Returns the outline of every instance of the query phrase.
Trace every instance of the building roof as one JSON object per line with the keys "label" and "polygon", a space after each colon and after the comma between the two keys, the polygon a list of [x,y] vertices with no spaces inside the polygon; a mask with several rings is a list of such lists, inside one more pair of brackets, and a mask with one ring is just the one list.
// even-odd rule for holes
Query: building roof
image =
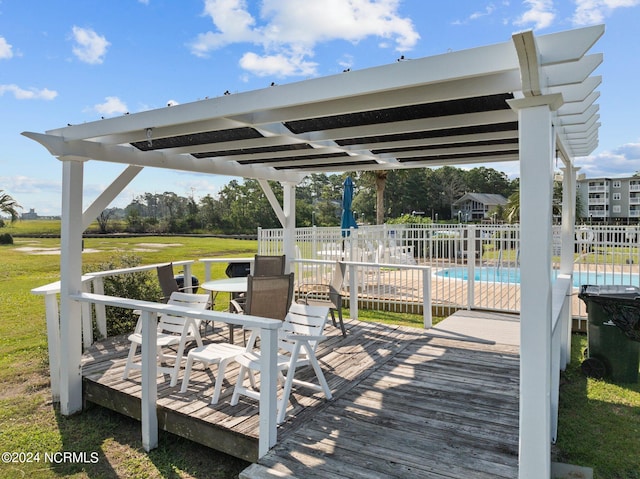
{"label": "building roof", "polygon": [[494,206],[501,205],[506,205],[508,200],[503,196],[499,194],[479,193],[467,193],[459,199],[453,203],[454,206],[461,204],[467,201],[475,201],[480,203],[484,205]]}
{"label": "building roof", "polygon": [[554,114],[558,149],[565,158],[588,155],[598,144],[598,76],[590,76],[603,59],[601,54],[586,54],[604,31],[603,25],[536,37],[530,32],[519,33],[503,43],[412,60],[247,92],[227,95],[179,105],[49,130],[45,134],[25,132],[27,136],[45,145],[56,157],[85,159],[197,172],[276,180],[296,183],[311,172],[333,172],[399,169],[519,160],[518,113],[509,106],[509,100],[539,95],[558,95],[558,103]]}

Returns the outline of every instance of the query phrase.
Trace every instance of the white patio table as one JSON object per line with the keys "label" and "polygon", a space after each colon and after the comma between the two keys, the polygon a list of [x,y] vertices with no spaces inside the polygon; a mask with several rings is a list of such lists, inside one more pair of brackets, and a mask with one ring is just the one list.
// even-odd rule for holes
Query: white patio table
{"label": "white patio table", "polygon": [[[205,290],[210,291],[212,295],[212,303],[213,305],[219,292],[225,292],[230,294],[230,298],[231,300],[234,293],[246,293],[247,289],[247,277],[234,277],[232,278],[225,278],[207,281],[200,284],[199,286]],[[233,325],[229,325],[229,339],[230,343],[234,343],[234,329]]]}

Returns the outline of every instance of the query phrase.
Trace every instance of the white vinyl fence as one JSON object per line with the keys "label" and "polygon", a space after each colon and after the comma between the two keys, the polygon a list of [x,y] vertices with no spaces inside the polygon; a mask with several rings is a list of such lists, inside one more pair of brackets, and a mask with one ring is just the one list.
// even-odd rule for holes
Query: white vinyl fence
{"label": "white vinyl fence", "polygon": [[[520,311],[520,233],[518,225],[474,224],[450,224],[364,226],[346,232],[336,228],[300,228],[296,230],[296,254],[297,272],[308,278],[315,275],[317,280],[326,279],[326,270],[314,267],[311,260],[348,261],[371,264],[359,271],[360,287],[358,296],[360,307],[420,313],[422,304],[420,274],[416,277],[410,266],[419,265],[428,266],[432,269],[431,286],[432,303],[435,314],[446,315],[458,309],[482,309],[511,312]],[[575,239],[575,265],[572,286],[572,317],[577,320],[577,327],[582,328],[586,319],[585,305],[576,297],[581,284],[639,286],[639,274],[640,252],[638,246],[640,230],[637,226],[611,226],[577,225]],[[261,229],[258,233],[260,254],[282,254],[282,229],[267,230]],[[556,226],[553,237],[554,273],[558,270],[560,249],[560,227]],[[382,269],[375,265],[388,265]]]}

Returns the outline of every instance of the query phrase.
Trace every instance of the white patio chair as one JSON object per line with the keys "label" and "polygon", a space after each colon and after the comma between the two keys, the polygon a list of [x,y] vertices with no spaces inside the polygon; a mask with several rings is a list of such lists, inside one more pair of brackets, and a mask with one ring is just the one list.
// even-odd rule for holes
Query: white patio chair
{"label": "white patio chair", "polygon": [[227,365],[235,360],[236,357],[246,351],[245,347],[228,343],[215,342],[207,345],[194,348],[189,351],[186,364],[180,392],[186,393],[192,368],[194,361],[200,361],[206,366],[217,364],[218,368],[215,378],[214,392],[210,404],[214,405],[218,403]]}
{"label": "white patio chair", "polygon": [[[294,273],[286,275],[266,276],[247,275],[247,288],[246,301],[241,305],[235,300],[231,301],[232,306],[237,313],[250,315],[273,319],[284,320],[291,305],[293,296]],[[218,364],[218,370],[215,378],[214,393],[210,404],[217,404],[223,383],[226,366],[240,354],[253,349],[256,339],[253,334],[246,350],[243,346],[226,343],[215,342],[201,347],[196,347],[189,351],[181,388],[181,392],[186,392],[192,366],[194,361],[200,361],[206,366]],[[251,375],[252,384],[254,379]]]}
{"label": "white patio chair", "polygon": [[[168,359],[175,359],[174,365],[170,367],[159,367],[158,372],[168,373],[171,378],[170,386],[176,386],[178,375],[185,347],[189,342],[196,341],[199,347],[203,345],[199,331],[200,321],[193,318],[164,314],[160,314],[158,323],[157,346],[159,362],[164,362]],[[167,305],[183,306],[198,310],[208,309],[210,298],[208,294],[196,294],[173,292],[168,300]],[[142,325],[140,317],[133,333],[128,338],[131,343],[129,352],[122,379],[128,379],[130,369],[141,369],[141,364],[134,362],[138,347],[142,345]],[[175,356],[167,353],[163,348],[178,346]]]}
{"label": "white patio chair", "polygon": [[[330,401],[332,396],[327,382],[316,358],[315,353],[318,343],[324,339],[323,332],[329,312],[329,306],[315,306],[293,303],[278,333],[278,343],[277,366],[279,373],[279,382],[283,382],[283,393],[278,403],[277,423],[283,423],[293,384],[310,388],[316,391],[322,391]],[[240,394],[259,400],[261,394],[255,388],[252,373],[260,371],[260,352],[252,349],[258,333],[254,330],[247,345],[247,350],[235,358],[241,366],[231,401],[232,406],[238,404]],[[299,380],[295,378],[297,368],[311,364],[319,384]],[[244,387],[244,381],[248,373],[251,380],[251,388]]]}

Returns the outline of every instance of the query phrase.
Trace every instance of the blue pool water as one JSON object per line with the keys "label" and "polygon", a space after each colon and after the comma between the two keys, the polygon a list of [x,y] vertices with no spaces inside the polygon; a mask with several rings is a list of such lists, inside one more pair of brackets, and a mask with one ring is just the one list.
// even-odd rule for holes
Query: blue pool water
{"label": "blue pool water", "polygon": [[[573,278],[573,285],[576,287],[586,284],[597,285],[627,285],[640,286],[640,280],[639,276],[635,274],[582,272],[575,272]],[[520,283],[520,270],[516,268],[476,267],[474,270],[474,281],[481,281],[505,283]],[[455,267],[442,270],[436,273],[437,276],[457,279],[468,280],[468,269],[465,267]]]}

